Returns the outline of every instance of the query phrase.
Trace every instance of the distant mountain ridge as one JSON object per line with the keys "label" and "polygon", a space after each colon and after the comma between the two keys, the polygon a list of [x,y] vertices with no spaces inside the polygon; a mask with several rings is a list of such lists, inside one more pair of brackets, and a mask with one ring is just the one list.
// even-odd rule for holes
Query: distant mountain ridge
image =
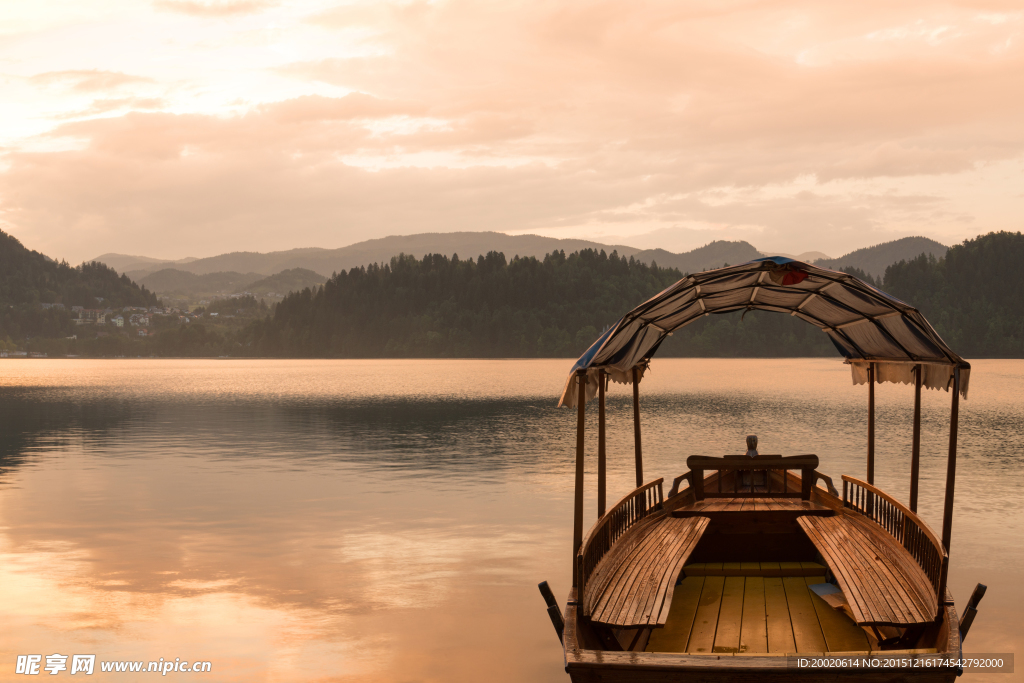
{"label": "distant mountain ridge", "polygon": [[[633,258],[644,263],[679,269],[682,273],[691,273],[744,262],[775,253],[761,252],[748,242],[719,240],[685,253],[675,253],[662,249],[639,249],[623,245],[607,245],[587,240],[550,238],[536,235],[510,235],[494,232],[457,232],[453,233],[429,233],[373,239],[336,249],[306,248],[266,253],[252,252],[234,252],[206,258],[189,258],[172,261],[116,254],[106,254],[95,259],[125,272],[130,278],[158,291],[166,291],[150,282],[149,276],[166,269],[203,276],[219,273],[239,275],[269,277],[287,270],[300,269],[314,272],[325,279],[334,273],[375,263],[388,263],[392,257],[403,254],[421,257],[427,254],[458,255],[462,258],[476,258],[492,251],[503,253],[509,260],[515,256],[543,258],[547,254],[558,251],[570,254],[587,248]],[[909,237],[853,251],[838,258],[826,258],[822,252],[806,252],[795,257],[828,268],[854,267],[880,279],[887,267],[902,260],[910,260],[924,253],[939,258],[947,252],[947,246],[925,237]]]}
{"label": "distant mountain ridge", "polygon": [[924,253],[937,259],[946,255],[949,247],[929,238],[917,236],[904,238],[856,250],[836,259],[820,259],[814,262],[815,265],[836,270],[849,267],[857,268],[877,278],[885,276],[886,268],[901,261],[911,261]]}
{"label": "distant mountain ridge", "polygon": [[172,268],[166,268],[150,274],[138,280],[139,284],[162,295],[199,293],[204,294],[230,294],[240,291],[253,282],[261,279],[262,275],[255,273],[220,272],[201,275]]}
{"label": "distant mountain ridge", "polygon": [[107,253],[95,258],[90,262],[100,262],[123,273],[151,269],[147,272],[151,272],[176,265],[186,264],[198,259],[192,256],[177,260],[168,260],[136,255],[128,255],[113,253]]}
{"label": "distant mountain ridge", "polygon": [[387,263],[393,257],[403,253],[420,257],[426,254],[435,253],[451,256],[456,253],[462,258],[475,258],[493,251],[504,253],[510,259],[515,256],[542,258],[553,251],[563,251],[568,254],[585,249],[603,250],[649,263],[653,262],[689,273],[743,262],[762,256],[756,248],[744,241],[716,241],[687,253],[677,254],[660,249],[643,250],[623,245],[608,245],[586,240],[552,238],[534,235],[510,235],[494,232],[460,232],[456,233],[429,233],[373,239],[337,249],[305,248],[276,252],[236,252],[198,259],[191,258],[172,261],[109,253],[95,259],[120,270],[139,283],[153,273],[170,268],[199,275],[215,273],[252,273],[269,276],[295,268],[310,270],[326,278],[336,272],[375,263]]}

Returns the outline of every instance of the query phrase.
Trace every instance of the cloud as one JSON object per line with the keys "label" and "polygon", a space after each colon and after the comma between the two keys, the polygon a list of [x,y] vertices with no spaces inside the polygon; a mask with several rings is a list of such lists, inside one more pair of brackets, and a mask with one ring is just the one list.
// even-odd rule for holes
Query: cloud
{"label": "cloud", "polygon": [[93,100],[87,109],[65,112],[59,116],[63,119],[74,119],[90,117],[123,110],[160,110],[166,105],[166,101],[160,98],[123,97],[125,98],[102,98]]}
{"label": "cloud", "polygon": [[66,70],[41,73],[29,78],[30,82],[44,86],[61,85],[76,91],[87,92],[95,92],[115,89],[125,85],[148,83],[152,83],[153,79],[141,76],[127,74],[120,72],[96,70]]}
{"label": "cloud", "polygon": [[[4,218],[13,231],[64,247],[79,239],[93,241],[82,255],[110,251],[150,253],[195,239],[216,250],[333,246],[385,234],[456,230],[500,230],[582,236],[615,232],[619,239],[669,228],[711,230],[794,252],[813,248],[838,253],[929,226],[942,241],[955,242],[973,217],[972,230],[1012,228],[1022,170],[1011,165],[1024,156],[1024,93],[1017,85],[1024,63],[1022,45],[994,51],[1021,30],[1024,16],[1001,12],[995,1],[984,11],[1006,19],[984,21],[975,7],[919,1],[895,3],[872,0],[853,6],[787,0],[758,4],[592,1],[483,3],[451,0],[433,3],[355,3],[302,17],[300,29],[345,49],[281,52],[308,56],[268,66],[264,72],[310,94],[284,96],[235,115],[136,113],[59,125],[42,140],[77,140],[78,150],[9,153],[0,181]],[[1011,171],[984,175],[1002,163]]]}
{"label": "cloud", "polygon": [[223,2],[198,2],[190,0],[154,0],[153,5],[155,9],[200,17],[227,17],[257,13],[262,11],[276,4],[259,0],[239,0]]}

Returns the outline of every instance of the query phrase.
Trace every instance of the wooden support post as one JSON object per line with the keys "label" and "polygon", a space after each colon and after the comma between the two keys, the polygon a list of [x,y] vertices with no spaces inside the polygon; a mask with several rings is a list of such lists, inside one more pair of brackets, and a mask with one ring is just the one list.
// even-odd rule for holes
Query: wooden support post
{"label": "wooden support post", "polygon": [[599,403],[598,446],[598,485],[597,514],[598,518],[602,517],[606,510],[606,433],[605,408],[606,374],[604,370],[600,370],[598,374],[599,390],[598,388]]}
{"label": "wooden support post", "polygon": [[920,454],[921,420],[921,395],[923,366],[917,365],[915,369],[915,396],[913,424],[912,456],[909,507],[915,514],[917,511],[919,484]]}
{"label": "wooden support post", "polygon": [[573,587],[578,587],[578,566],[577,557],[582,544],[583,528],[584,478],[584,440],[585,418],[586,384],[586,371],[579,371],[577,375],[578,393],[578,414],[575,483],[573,549],[572,565],[573,569]]}
{"label": "wooden support post", "polygon": [[874,485],[874,466],[875,444],[875,364],[870,362],[868,371],[869,387],[868,431],[867,460],[867,483]]}
{"label": "wooden support post", "polygon": [[[960,367],[955,367],[953,373],[952,401],[950,423],[949,443],[947,467],[947,477],[943,515],[942,542],[948,556],[950,549],[954,497],[959,413],[960,379]],[[945,599],[948,565],[948,558],[941,570],[938,599],[941,606]]]}
{"label": "wooden support post", "polygon": [[642,455],[641,434],[638,385],[639,381],[639,372],[637,366],[632,369],[633,391],[634,432],[635,446],[636,484],[637,488],[643,485],[643,474]]}

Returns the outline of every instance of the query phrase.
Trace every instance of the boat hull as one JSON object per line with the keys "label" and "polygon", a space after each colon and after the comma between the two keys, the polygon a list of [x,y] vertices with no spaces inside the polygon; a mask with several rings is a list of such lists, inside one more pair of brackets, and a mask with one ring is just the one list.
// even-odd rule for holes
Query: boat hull
{"label": "boat hull", "polygon": [[[703,655],[590,649],[596,636],[585,623],[579,623],[575,603],[571,598],[565,612],[564,651],[566,670],[573,683],[739,683],[743,682],[770,683],[788,681],[868,681],[876,683],[934,683],[955,681],[959,673],[957,668],[943,665],[944,661],[961,658],[959,621],[953,604],[946,605],[939,633],[942,646],[931,652],[905,650],[847,653],[801,653],[768,655],[720,654]],[[828,661],[833,665],[825,667],[799,667],[799,659]],[[854,659],[867,666],[839,666]]]}

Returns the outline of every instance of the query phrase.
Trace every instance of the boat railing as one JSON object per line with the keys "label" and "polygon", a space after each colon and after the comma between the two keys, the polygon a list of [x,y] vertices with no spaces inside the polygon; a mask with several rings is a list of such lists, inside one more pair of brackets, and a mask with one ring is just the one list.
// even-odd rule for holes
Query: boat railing
{"label": "boat railing", "polygon": [[940,540],[924,521],[908,508],[875,486],[843,474],[843,504],[845,508],[855,511],[875,522],[906,549],[925,573],[938,599],[942,590],[941,586],[948,561],[948,556]]}
{"label": "boat railing", "polygon": [[[693,474],[691,470],[674,479],[667,498],[671,498],[679,493],[688,491],[693,488]],[[683,482],[687,482],[687,488],[681,490],[680,487]]]}
{"label": "boat railing", "polygon": [[812,474],[814,478],[812,486],[816,486],[818,481],[824,481],[826,484],[828,493],[837,498],[839,497],[839,493],[830,477],[815,470]]}
{"label": "boat railing", "polygon": [[587,583],[600,562],[611,550],[619,539],[631,528],[654,513],[663,509],[663,496],[662,487],[663,479],[659,478],[635,489],[607,511],[595,524],[581,546],[577,557],[578,567],[578,601],[582,606]]}

